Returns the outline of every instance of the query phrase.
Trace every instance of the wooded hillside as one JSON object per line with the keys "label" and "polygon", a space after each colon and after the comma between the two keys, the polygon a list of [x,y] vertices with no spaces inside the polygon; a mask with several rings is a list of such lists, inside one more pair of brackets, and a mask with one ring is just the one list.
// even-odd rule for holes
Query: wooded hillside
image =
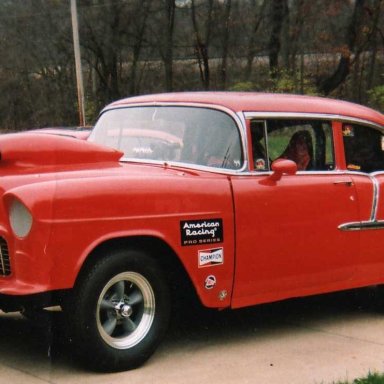
{"label": "wooded hillside", "polygon": [[[88,124],[92,124],[101,108],[110,101],[132,95],[157,92],[193,90],[223,90],[268,91],[324,95],[354,101],[371,106],[384,112],[384,0],[77,0],[85,95],[86,119]],[[73,125],[78,125],[76,85],[70,6],[70,0],[1,0],[0,8],[0,130],[21,130],[35,127]]]}

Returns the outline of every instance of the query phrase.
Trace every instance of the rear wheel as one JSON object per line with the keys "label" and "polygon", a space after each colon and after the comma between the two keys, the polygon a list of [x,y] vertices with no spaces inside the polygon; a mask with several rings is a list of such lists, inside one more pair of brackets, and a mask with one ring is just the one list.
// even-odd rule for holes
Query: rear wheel
{"label": "rear wheel", "polygon": [[96,370],[109,371],[115,371],[135,368],[145,362],[152,354],[166,331],[169,319],[170,305],[168,286],[161,270],[154,259],[142,252],[133,251],[117,251],[106,255],[88,270],[75,289],[71,304],[71,325],[75,332],[75,338],[82,356],[89,365]]}

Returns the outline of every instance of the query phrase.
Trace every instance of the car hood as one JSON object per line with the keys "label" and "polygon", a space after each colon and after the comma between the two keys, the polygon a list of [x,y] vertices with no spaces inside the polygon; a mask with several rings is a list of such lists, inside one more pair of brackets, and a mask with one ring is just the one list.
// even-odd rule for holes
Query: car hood
{"label": "car hood", "polygon": [[123,153],[113,149],[95,144],[90,142],[66,137],[47,134],[21,133],[7,134],[0,136],[0,169],[6,166],[14,166],[24,168],[40,166],[55,166],[77,164],[88,164],[104,162],[118,162],[123,155]]}

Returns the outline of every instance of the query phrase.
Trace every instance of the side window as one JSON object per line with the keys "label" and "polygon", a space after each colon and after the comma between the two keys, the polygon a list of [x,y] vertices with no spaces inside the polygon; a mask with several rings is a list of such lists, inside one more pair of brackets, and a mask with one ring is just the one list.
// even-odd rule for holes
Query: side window
{"label": "side window", "polygon": [[380,131],[370,127],[353,124],[344,124],[342,129],[343,135],[344,146],[347,169],[353,171],[368,172],[366,173],[384,170],[384,160],[383,133]]}
{"label": "side window", "polygon": [[264,121],[252,121],[251,125],[252,145],[255,170],[266,170],[270,169],[270,164],[275,160],[281,158],[289,159],[296,162],[299,171],[312,170],[330,170],[334,169],[334,159],[332,133],[331,123],[325,121],[311,120],[298,120],[273,119]]}

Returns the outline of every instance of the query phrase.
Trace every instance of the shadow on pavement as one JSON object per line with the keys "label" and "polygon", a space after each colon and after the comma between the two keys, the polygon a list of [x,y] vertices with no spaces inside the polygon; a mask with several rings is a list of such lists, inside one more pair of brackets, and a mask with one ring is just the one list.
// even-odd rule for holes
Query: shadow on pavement
{"label": "shadow on pavement", "polygon": [[[161,361],[162,356],[178,353],[184,346],[192,344],[203,346],[218,346],[251,338],[255,340],[295,331],[296,327],[315,328],[321,322],[331,322],[341,318],[345,320],[352,319],[362,313],[377,313],[381,307],[377,304],[380,300],[375,289],[363,289],[359,290],[298,299],[293,299],[276,303],[256,306],[251,308],[219,311],[207,309],[194,305],[186,305],[178,309],[176,315],[172,320],[170,328],[157,356],[156,361]],[[28,372],[33,371],[35,366],[63,369],[74,373],[84,371],[73,355],[73,346],[65,331],[62,313],[56,312],[43,322],[33,321],[28,320],[18,314],[0,314],[0,365]]]}
{"label": "shadow on pavement", "polygon": [[383,292],[371,287],[363,289],[347,291],[303,298],[291,299],[274,303],[266,304],[240,309],[219,311],[193,306],[184,308],[183,313],[179,313],[171,324],[166,341],[166,347],[177,350],[178,345],[194,340],[209,343],[226,344],[232,340],[237,342],[250,338],[254,340],[267,338],[275,335],[279,336],[298,328],[313,329],[321,327],[325,323],[337,322],[341,319],[345,321],[356,319],[363,313],[384,313],[382,296]]}

